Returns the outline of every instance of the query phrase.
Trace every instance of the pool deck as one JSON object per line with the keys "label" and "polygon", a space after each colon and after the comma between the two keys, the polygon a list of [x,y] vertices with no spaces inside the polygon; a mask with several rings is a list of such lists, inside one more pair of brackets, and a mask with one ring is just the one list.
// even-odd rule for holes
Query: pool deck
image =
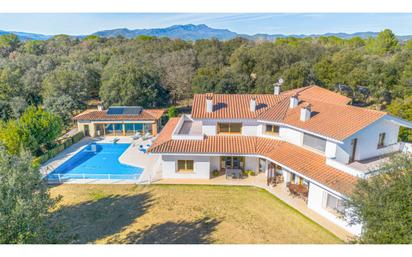
{"label": "pool deck", "polygon": [[[144,169],[138,180],[116,179],[71,179],[63,182],[70,184],[125,184],[150,183],[154,180],[152,169],[157,167],[159,157],[146,154],[139,150],[139,145],[147,145],[148,143],[152,143],[152,139],[145,140],[139,139],[134,141],[132,137],[125,136],[127,137],[115,137],[93,138],[87,137],[69,147],[42,165],[39,169],[44,178],[55,169],[79,152],[89,144],[94,142],[99,143],[112,143],[113,139],[117,139],[117,143],[126,143],[131,144],[119,158],[119,162],[126,165],[142,168]],[[62,183],[60,182],[54,182],[50,181],[49,183]]]}

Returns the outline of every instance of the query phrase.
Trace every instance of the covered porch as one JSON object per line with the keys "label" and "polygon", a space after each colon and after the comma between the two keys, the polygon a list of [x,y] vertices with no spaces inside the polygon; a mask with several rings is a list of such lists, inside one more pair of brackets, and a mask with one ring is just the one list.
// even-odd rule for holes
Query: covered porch
{"label": "covered porch", "polygon": [[154,123],[131,122],[113,123],[115,122],[104,122],[100,123],[93,123],[95,134],[95,136],[131,136],[136,134],[139,133],[143,135],[146,133],[152,133],[153,131],[152,124]]}

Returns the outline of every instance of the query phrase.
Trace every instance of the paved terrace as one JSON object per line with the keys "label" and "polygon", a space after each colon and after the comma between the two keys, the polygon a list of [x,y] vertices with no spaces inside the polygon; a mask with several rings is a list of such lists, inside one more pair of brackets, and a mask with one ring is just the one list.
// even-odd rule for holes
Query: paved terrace
{"label": "paved terrace", "polygon": [[157,184],[184,184],[219,185],[253,186],[261,188],[266,190],[283,201],[328,230],[343,240],[348,241],[354,236],[349,232],[340,227],[307,207],[306,203],[301,199],[291,196],[284,184],[280,184],[275,187],[266,185],[266,176],[262,173],[261,174],[243,179],[226,179],[225,176],[220,176],[210,179],[162,179],[154,183]]}

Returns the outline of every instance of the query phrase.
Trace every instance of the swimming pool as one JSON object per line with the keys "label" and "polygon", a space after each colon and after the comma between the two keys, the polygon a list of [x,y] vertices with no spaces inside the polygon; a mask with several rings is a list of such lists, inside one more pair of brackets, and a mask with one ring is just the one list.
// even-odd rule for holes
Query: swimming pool
{"label": "swimming pool", "polygon": [[143,168],[135,167],[123,164],[119,162],[119,158],[130,145],[130,144],[94,143],[88,145],[83,149],[47,175],[47,179],[55,181],[56,180],[61,181],[73,179],[116,179],[137,180],[143,171]]}

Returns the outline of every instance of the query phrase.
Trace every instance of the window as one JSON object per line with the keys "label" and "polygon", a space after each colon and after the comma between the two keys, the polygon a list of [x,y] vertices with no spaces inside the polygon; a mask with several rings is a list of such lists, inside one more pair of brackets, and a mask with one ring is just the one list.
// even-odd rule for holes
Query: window
{"label": "window", "polygon": [[227,157],[221,157],[221,168],[230,169],[243,169],[245,161],[244,162],[244,157],[235,157],[229,156]]}
{"label": "window", "polygon": [[377,148],[380,149],[378,148],[383,148],[385,145],[385,137],[386,133],[380,133],[379,135],[378,144]]}
{"label": "window", "polygon": [[276,135],[276,137],[279,133],[279,126],[273,125],[266,125],[265,132],[265,133],[273,135]]}
{"label": "window", "polygon": [[192,160],[178,160],[177,166],[177,172],[193,172],[194,161]]}
{"label": "window", "polygon": [[218,132],[217,130],[218,134],[241,134],[242,124],[240,123],[218,123],[218,128],[217,126]]}
{"label": "window", "polygon": [[326,140],[322,138],[308,134],[305,133],[303,139],[303,145],[307,146],[320,151],[323,152],[325,152],[326,146]]}
{"label": "window", "polygon": [[326,201],[325,205],[326,209],[327,209],[333,212],[343,212],[344,210],[344,204],[343,200],[336,197],[330,194],[326,193]]}

